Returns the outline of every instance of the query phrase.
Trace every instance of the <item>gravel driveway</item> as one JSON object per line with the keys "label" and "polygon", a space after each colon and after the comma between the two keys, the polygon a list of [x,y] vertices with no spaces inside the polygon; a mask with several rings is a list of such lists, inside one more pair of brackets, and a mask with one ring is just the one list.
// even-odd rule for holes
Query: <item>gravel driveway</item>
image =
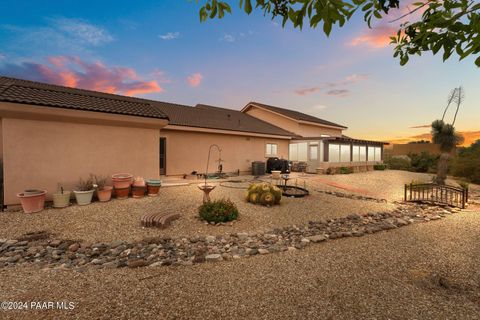
{"label": "gravel driveway", "polygon": [[69,319],[73,318],[112,319],[323,319],[480,319],[480,273],[478,267],[480,263],[480,225],[479,212],[462,212],[442,220],[413,225],[364,237],[335,240],[311,246],[307,249],[225,262],[204,264],[187,267],[169,267],[130,269],[88,269],[83,273],[55,270],[44,271],[30,267],[17,267],[0,269],[0,301],[70,301],[75,303],[75,310],[13,311],[0,311],[2,319]]}

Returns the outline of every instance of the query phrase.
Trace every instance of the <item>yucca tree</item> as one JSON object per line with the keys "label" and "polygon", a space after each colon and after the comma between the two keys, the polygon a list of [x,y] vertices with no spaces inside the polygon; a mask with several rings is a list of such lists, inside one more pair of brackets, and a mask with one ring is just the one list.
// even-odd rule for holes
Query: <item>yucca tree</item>
{"label": "yucca tree", "polygon": [[447,124],[442,120],[435,120],[432,124],[432,141],[440,146],[441,155],[438,161],[437,169],[436,183],[444,186],[448,171],[448,164],[451,154],[455,147],[463,142],[463,137],[456,132],[453,124]]}

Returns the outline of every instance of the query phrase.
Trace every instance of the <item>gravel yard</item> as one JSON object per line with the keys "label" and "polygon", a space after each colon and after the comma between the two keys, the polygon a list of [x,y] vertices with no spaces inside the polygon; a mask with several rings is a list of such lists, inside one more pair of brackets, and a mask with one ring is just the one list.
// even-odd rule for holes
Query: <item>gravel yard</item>
{"label": "gravel yard", "polygon": [[0,301],[70,301],[75,303],[75,310],[1,311],[1,319],[28,319],[43,318],[68,319],[72,318],[121,319],[155,318],[160,319],[354,319],[480,319],[480,274],[478,268],[480,262],[479,237],[480,221],[478,212],[462,212],[437,221],[422,223],[358,238],[346,238],[313,245],[304,250],[259,256],[226,262],[210,263],[184,267],[157,267],[134,269],[100,269],[90,268],[83,272],[52,270],[44,271],[34,267],[20,266],[0,269]]}
{"label": "gravel yard", "polygon": [[[50,209],[34,214],[25,214],[21,212],[6,212],[0,214],[0,238],[14,239],[28,232],[47,231],[57,238],[91,242],[105,242],[119,240],[140,240],[146,237],[163,236],[180,237],[196,235],[213,235],[238,232],[255,232],[266,231],[272,228],[306,223],[312,221],[346,216],[353,213],[360,214],[391,210],[394,206],[390,204],[340,198],[315,192],[313,186],[310,196],[298,199],[283,197],[281,205],[269,208],[244,202],[244,190],[219,186],[211,193],[212,198],[230,198],[236,203],[240,212],[240,218],[231,226],[216,226],[206,225],[197,218],[199,206],[202,200],[202,194],[195,184],[189,186],[163,187],[158,197],[139,199],[115,200],[105,203],[98,202],[85,206],[73,206],[63,209]],[[164,230],[153,228],[141,228],[140,217],[147,212],[181,213],[181,218],[173,222],[171,226]]]}

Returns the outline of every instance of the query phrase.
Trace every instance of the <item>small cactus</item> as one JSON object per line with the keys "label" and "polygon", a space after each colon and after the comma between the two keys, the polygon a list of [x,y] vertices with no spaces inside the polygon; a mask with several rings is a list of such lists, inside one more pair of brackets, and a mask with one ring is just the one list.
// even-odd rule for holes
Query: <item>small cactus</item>
{"label": "small cactus", "polygon": [[248,188],[245,194],[246,201],[255,204],[261,204],[267,206],[271,206],[275,204],[279,204],[282,196],[282,190],[276,186],[265,182],[261,182],[263,183],[251,184]]}

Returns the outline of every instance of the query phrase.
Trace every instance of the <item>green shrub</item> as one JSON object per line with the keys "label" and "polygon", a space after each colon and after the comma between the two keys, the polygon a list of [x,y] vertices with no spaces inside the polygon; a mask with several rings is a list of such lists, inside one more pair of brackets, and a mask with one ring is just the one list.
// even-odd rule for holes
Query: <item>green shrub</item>
{"label": "green shrub", "polygon": [[401,170],[410,171],[411,169],[411,164],[409,160],[401,157],[389,157],[384,160],[384,161],[388,169],[397,170]]}
{"label": "green shrub", "polygon": [[349,167],[340,167],[338,170],[339,173],[342,174],[349,174],[353,173],[353,168]]}
{"label": "green shrub", "polygon": [[238,210],[235,204],[231,201],[227,199],[223,199],[219,200],[211,201],[205,203],[199,207],[199,215],[201,219],[210,222],[218,223],[222,222],[226,222],[236,220],[239,214]]}
{"label": "green shrub", "polygon": [[469,182],[480,184],[480,140],[478,140],[469,147],[459,149],[458,155],[451,163],[451,174],[458,177],[462,177],[468,179]]}
{"label": "green shrub", "polygon": [[410,162],[411,166],[411,170],[417,172],[431,172],[431,173],[436,171],[436,167],[438,160],[439,156],[430,154],[430,153],[424,151],[419,154],[411,154],[413,153],[408,154],[408,156],[411,160]]}
{"label": "green shrub", "polygon": [[374,170],[380,170],[382,171],[386,169],[388,167],[384,164],[375,164],[373,167]]}
{"label": "green shrub", "polygon": [[457,181],[458,185],[462,188],[466,190],[470,189],[469,188],[469,184],[467,182],[463,181]]}

